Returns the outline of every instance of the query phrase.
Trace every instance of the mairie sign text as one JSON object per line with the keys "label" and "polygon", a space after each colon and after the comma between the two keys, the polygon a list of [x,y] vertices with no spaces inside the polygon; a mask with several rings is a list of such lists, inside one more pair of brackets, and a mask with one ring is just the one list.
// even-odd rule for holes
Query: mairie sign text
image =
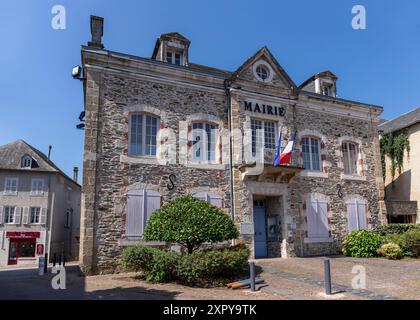
{"label": "mairie sign text", "polygon": [[259,113],[266,114],[283,117],[285,114],[285,108],[283,107],[274,106],[263,104],[256,103],[252,102],[244,101],[245,111],[249,111]]}

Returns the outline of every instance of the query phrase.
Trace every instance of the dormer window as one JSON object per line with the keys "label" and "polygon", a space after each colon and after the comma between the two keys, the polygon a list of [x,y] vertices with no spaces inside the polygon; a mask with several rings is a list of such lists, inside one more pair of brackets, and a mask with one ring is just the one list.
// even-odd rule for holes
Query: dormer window
{"label": "dormer window", "polygon": [[333,95],[332,90],[332,85],[324,85],[326,84],[323,85],[322,94],[326,96],[331,96]]}
{"label": "dormer window", "polygon": [[181,65],[182,55],[183,54],[179,54],[181,53],[171,51],[167,51],[166,56],[166,62],[177,65]]}
{"label": "dormer window", "polygon": [[22,157],[21,162],[21,167],[24,168],[31,168],[32,166],[32,160],[33,160],[31,156],[27,155],[23,156],[25,157]]}

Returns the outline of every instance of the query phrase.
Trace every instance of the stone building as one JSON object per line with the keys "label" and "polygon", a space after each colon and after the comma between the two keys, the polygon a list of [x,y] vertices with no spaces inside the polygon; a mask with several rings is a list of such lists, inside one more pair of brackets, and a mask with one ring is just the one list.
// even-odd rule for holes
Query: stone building
{"label": "stone building", "polygon": [[[87,272],[114,272],[118,267],[122,246],[142,243],[141,236],[150,214],[163,203],[179,195],[190,194],[223,208],[233,219],[241,233],[240,239],[234,241],[248,244],[254,257],[280,257],[331,254],[339,252],[343,238],[350,230],[374,227],[384,221],[383,209],[383,182],[380,162],[377,123],[382,107],[343,99],[337,97],[336,76],[330,71],[318,73],[299,86],[294,83],[267,47],[263,47],[234,71],[226,71],[190,62],[190,40],[175,32],[159,36],[150,59],[106,50],[101,42],[103,18],[91,17],[92,40],[82,48],[82,63],[86,117],[81,230],[81,262]],[[273,160],[280,131],[284,145],[297,133],[291,164],[274,167]]]}
{"label": "stone building", "polygon": [[23,265],[38,264],[38,258],[48,252],[51,258],[54,253],[65,256],[67,260],[77,260],[79,253],[80,225],[80,207],[81,187],[73,180],[68,177],[44,154],[22,140],[18,140],[0,147],[0,209],[0,265]]}
{"label": "stone building", "polygon": [[420,107],[413,110],[394,119],[385,122],[379,125],[380,134],[392,134],[397,135],[402,132],[407,132],[410,146],[410,152],[405,151],[401,174],[397,169],[394,178],[391,174],[391,161],[387,155],[385,158],[385,199],[388,221],[390,223],[420,223],[420,210],[418,206],[420,199],[420,160],[420,123]]}

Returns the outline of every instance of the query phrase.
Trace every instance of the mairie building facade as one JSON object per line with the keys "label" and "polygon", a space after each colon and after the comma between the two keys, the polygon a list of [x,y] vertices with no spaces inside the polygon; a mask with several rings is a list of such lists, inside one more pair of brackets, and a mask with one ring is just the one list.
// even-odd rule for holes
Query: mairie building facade
{"label": "mairie building facade", "polygon": [[[123,246],[143,243],[142,234],[150,215],[164,203],[180,195],[190,194],[222,208],[233,219],[242,235],[232,243],[247,243],[254,258],[322,255],[338,253],[345,235],[352,230],[372,228],[385,221],[382,174],[381,170],[377,126],[382,107],[337,98],[336,75],[329,71],[318,73],[298,87],[267,48],[263,47],[234,71],[227,71],[196,64],[190,61],[190,41],[177,32],[160,35],[149,59],[106,50],[101,42],[103,18],[91,17],[92,42],[82,48],[82,59],[85,106],[85,134],[80,259],[85,271],[96,273],[115,272],[118,268]],[[290,164],[273,167],[273,160],[280,131],[283,148],[296,132],[296,139]],[[162,243],[146,243],[150,245],[169,245]]]}

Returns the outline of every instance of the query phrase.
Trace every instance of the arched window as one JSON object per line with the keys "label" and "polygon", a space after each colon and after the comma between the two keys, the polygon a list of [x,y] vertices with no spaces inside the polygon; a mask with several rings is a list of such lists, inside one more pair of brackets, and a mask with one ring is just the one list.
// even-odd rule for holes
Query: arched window
{"label": "arched window", "polygon": [[301,139],[302,155],[303,161],[303,165],[306,170],[317,171],[322,171],[321,158],[321,152],[320,148],[321,144],[320,140],[318,138],[310,137],[304,137]]}
{"label": "arched window", "polygon": [[350,175],[357,175],[358,173],[357,165],[359,152],[359,147],[356,143],[350,142],[343,142],[342,145],[342,149],[344,161],[344,170],[345,174]]}
{"label": "arched window", "polygon": [[192,153],[193,157],[191,158],[195,161],[216,161],[216,152],[217,132],[218,126],[210,123],[197,122],[192,124],[192,142],[193,146]]}
{"label": "arched window", "polygon": [[160,126],[159,118],[146,114],[133,114],[130,116],[129,133],[129,155],[134,156],[155,156],[157,148],[157,134],[159,130]]}
{"label": "arched window", "polygon": [[31,168],[32,166],[32,157],[28,155],[26,155],[22,157],[21,162],[21,167],[24,168]]}

